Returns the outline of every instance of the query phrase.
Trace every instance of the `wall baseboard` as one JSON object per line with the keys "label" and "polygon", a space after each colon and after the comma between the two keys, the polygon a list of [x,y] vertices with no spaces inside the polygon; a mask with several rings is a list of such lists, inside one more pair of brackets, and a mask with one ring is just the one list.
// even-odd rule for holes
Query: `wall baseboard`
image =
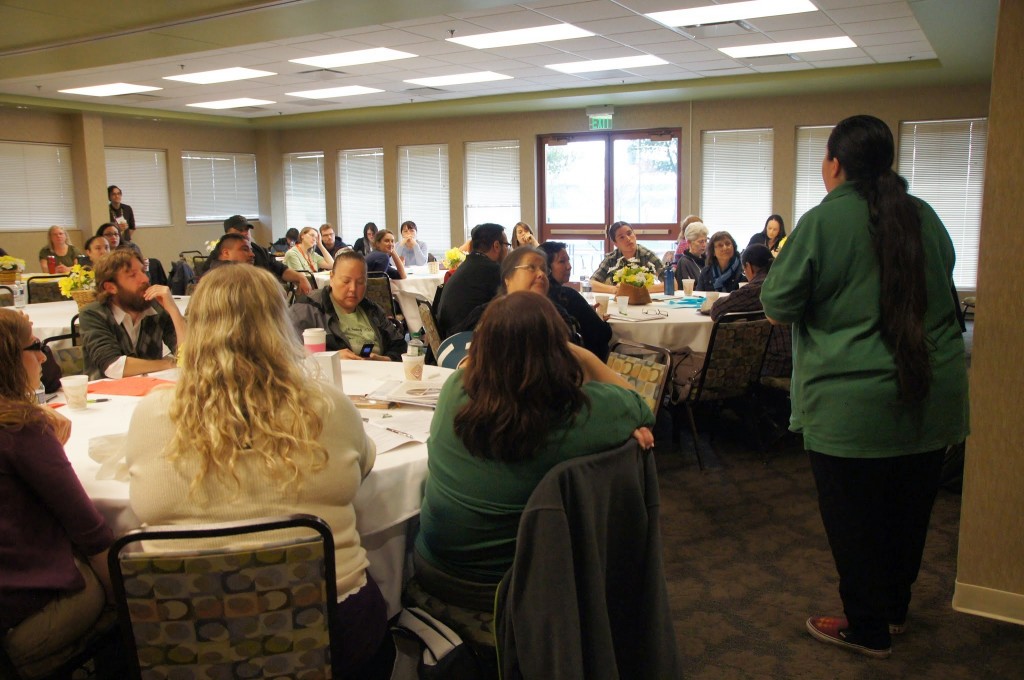
{"label": "wall baseboard", "polygon": [[955,611],[982,616],[1012,623],[1024,625],[1024,594],[997,590],[977,585],[957,581],[955,585],[952,606]]}

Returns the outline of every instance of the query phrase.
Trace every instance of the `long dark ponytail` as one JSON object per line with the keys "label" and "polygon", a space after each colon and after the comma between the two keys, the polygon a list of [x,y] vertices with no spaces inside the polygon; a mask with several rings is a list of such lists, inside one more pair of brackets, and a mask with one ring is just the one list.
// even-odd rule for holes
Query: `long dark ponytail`
{"label": "long dark ponytail", "polygon": [[868,203],[872,243],[879,264],[881,283],[880,306],[882,339],[895,358],[900,398],[905,403],[920,403],[929,391],[932,376],[924,323],[927,301],[922,227],[917,204],[907,193],[907,182],[892,170],[894,143],[891,131],[884,122],[872,116],[858,115],[843,120],[832,130],[827,145],[828,159],[837,159],[847,178]]}

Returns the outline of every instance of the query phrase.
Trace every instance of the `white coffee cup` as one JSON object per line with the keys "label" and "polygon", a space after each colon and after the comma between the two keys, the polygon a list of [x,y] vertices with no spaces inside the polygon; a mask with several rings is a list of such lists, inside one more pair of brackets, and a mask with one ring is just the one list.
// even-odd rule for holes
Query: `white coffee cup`
{"label": "white coffee cup", "polygon": [[73,375],[63,377],[60,381],[64,392],[68,407],[71,409],[79,410],[87,408],[88,402],[87,398],[88,390],[88,376],[82,375]]}
{"label": "white coffee cup", "polygon": [[425,355],[420,354],[416,355],[403,354],[402,357],[405,380],[410,381],[417,381],[422,380],[425,361]]}
{"label": "white coffee cup", "polygon": [[429,274],[435,274],[439,273],[439,266],[438,262],[434,261],[429,261],[427,264]]}
{"label": "white coffee cup", "polygon": [[626,315],[629,301],[629,296],[616,296],[616,301],[618,309],[619,314]]}
{"label": "white coffee cup", "polygon": [[610,296],[605,294],[597,294],[595,297],[597,305],[597,313],[602,317],[608,314],[608,307]]}
{"label": "white coffee cup", "polygon": [[304,329],[302,334],[303,338],[303,343],[305,347],[310,353],[314,353],[326,351],[326,333],[325,329],[317,328]]}
{"label": "white coffee cup", "polygon": [[682,279],[683,289],[685,296],[692,296],[694,291],[695,279]]}
{"label": "white coffee cup", "polygon": [[719,298],[719,291],[707,291],[705,294],[706,299],[712,303]]}

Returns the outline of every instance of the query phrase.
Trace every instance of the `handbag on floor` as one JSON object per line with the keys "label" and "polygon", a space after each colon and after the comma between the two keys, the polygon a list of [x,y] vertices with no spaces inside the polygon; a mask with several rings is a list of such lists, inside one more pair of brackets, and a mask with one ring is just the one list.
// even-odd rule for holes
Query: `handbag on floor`
{"label": "handbag on floor", "polygon": [[453,630],[420,608],[410,607],[402,610],[391,629],[396,649],[396,658],[391,680],[477,680],[483,677],[475,654]]}

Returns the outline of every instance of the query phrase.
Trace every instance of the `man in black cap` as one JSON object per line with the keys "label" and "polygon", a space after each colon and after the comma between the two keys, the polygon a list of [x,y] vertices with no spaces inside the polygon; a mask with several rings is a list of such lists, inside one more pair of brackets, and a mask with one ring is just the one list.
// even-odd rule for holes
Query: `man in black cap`
{"label": "man in black cap", "polygon": [[312,288],[307,278],[298,272],[290,269],[269,254],[267,250],[258,244],[251,241],[250,231],[253,227],[243,215],[234,215],[223,221],[224,233],[236,233],[242,235],[249,241],[254,258],[253,264],[266,269],[282,281],[295,284],[299,293],[305,295],[311,292]]}

